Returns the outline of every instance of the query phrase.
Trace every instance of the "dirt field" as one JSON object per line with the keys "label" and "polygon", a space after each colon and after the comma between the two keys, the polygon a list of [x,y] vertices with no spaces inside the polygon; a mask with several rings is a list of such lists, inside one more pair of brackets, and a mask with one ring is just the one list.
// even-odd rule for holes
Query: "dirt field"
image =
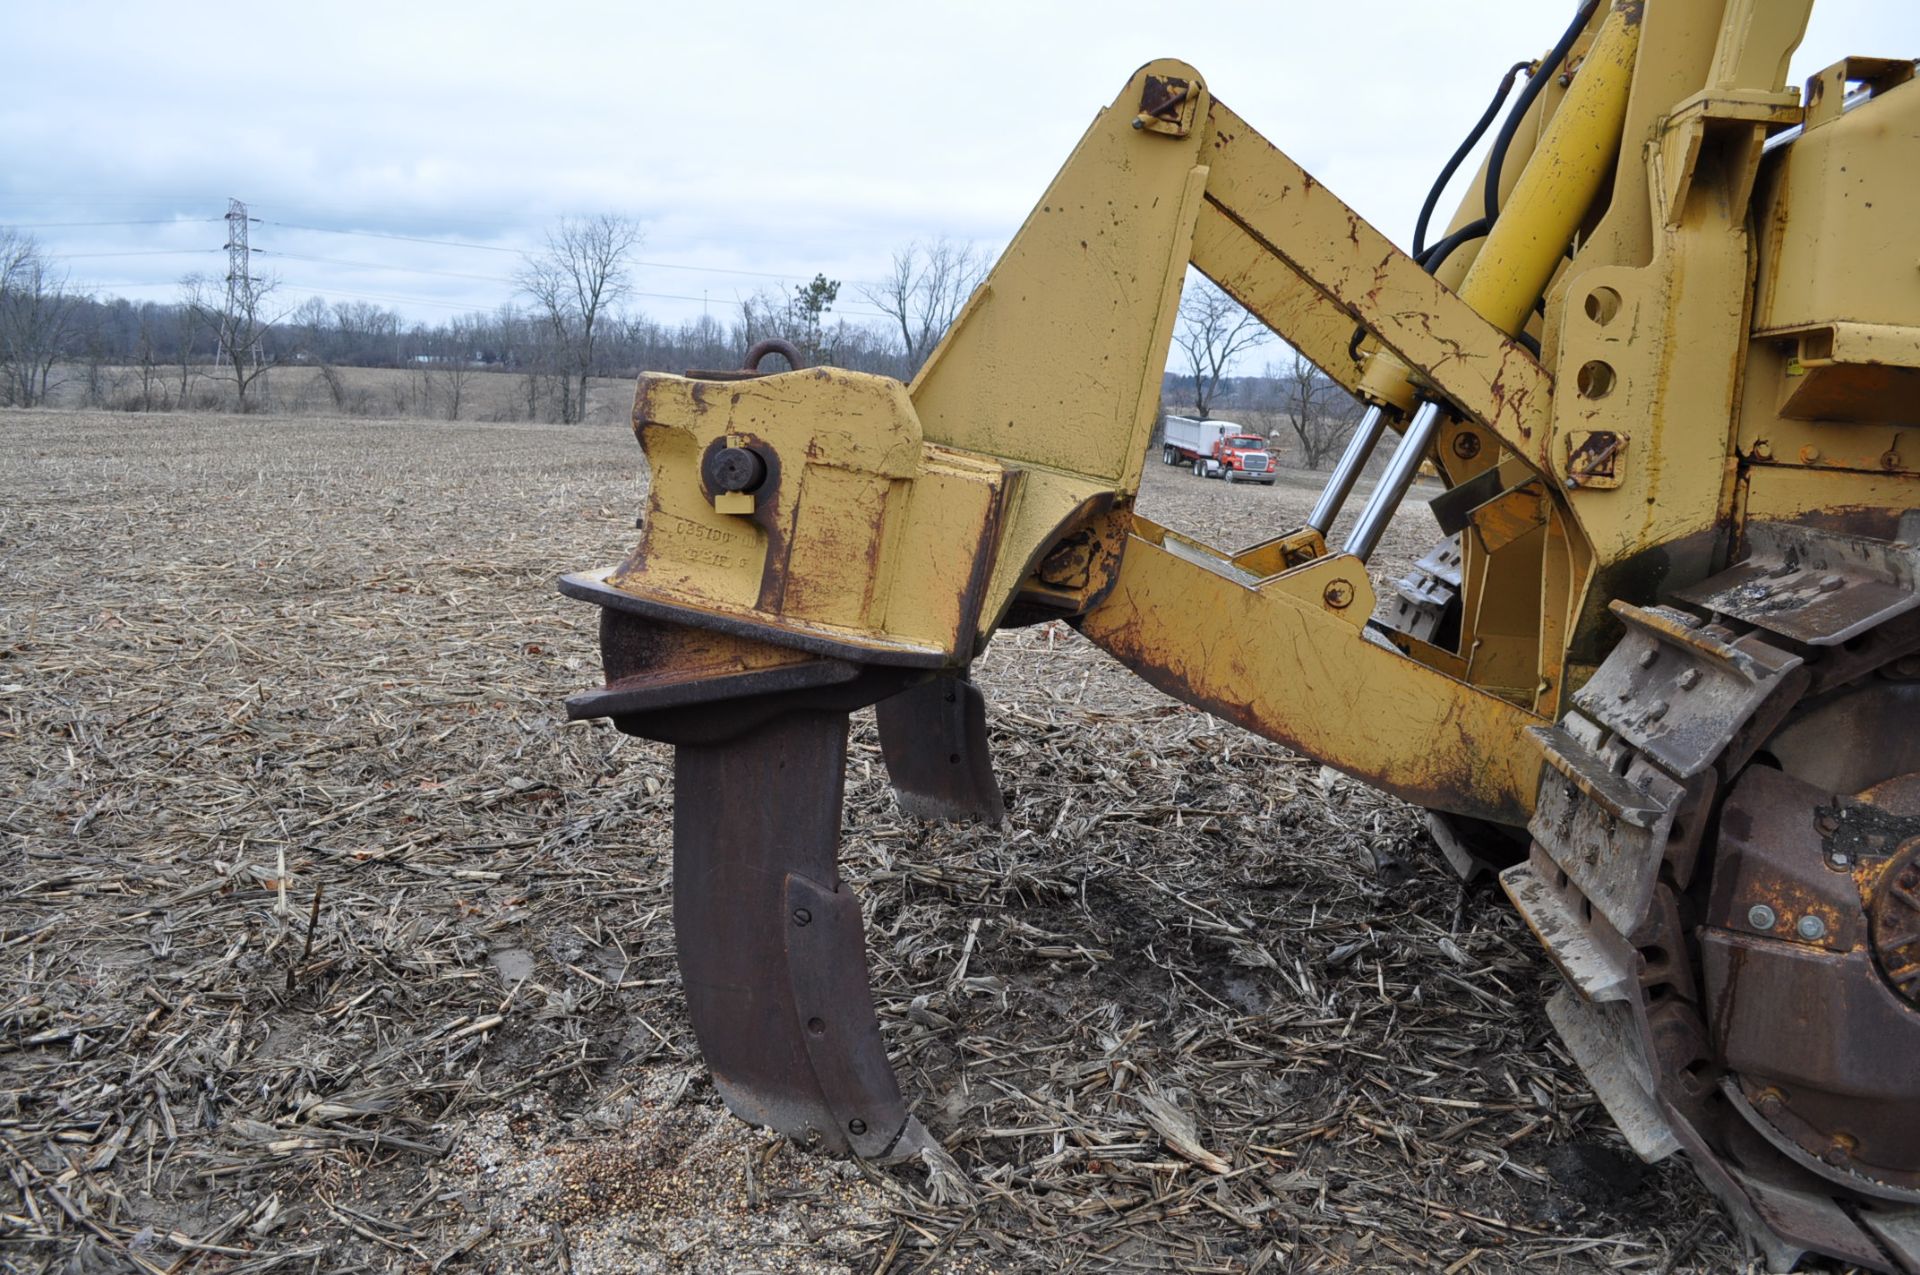
{"label": "dirt field", "polygon": [[[1010,820],[1002,830],[916,825],[894,811],[868,714],[856,719],[843,875],[865,895],[882,1025],[918,1110],[955,1165],[878,1168],[814,1159],[725,1115],[698,1061],[671,963],[668,752],[561,716],[564,695],[598,681],[594,611],[556,596],[552,577],[623,553],[643,489],[637,448],[621,429],[315,419],[0,413],[0,839],[7,871],[0,897],[0,1264],[19,1271],[1066,1272],[1726,1272],[1751,1269],[1685,1168],[1634,1162],[1553,1037],[1539,1006],[1548,971],[1496,894],[1462,888],[1438,861],[1413,811],[1149,690],[1058,625],[1002,635],[979,666]],[[1252,540],[1299,518],[1312,490],[1203,484],[1150,464],[1146,512],[1227,543]],[[1425,540],[1416,514],[1387,557],[1402,560]]]}
{"label": "dirt field", "polygon": [[[301,416],[324,414],[353,418],[458,420],[489,423],[537,420],[555,415],[552,402],[542,399],[530,411],[525,375],[476,367],[464,369],[457,379],[446,370],[433,367],[379,368],[348,366],[324,369],[314,364],[288,363],[262,374],[249,391],[249,413]],[[58,408],[139,411],[219,412],[233,410],[236,396],[232,379],[210,365],[189,368],[184,383],[178,365],[157,367],[145,384],[137,367],[67,365],[55,370],[55,387],[47,405]],[[586,420],[617,427],[632,408],[632,379],[594,378],[589,382]]]}

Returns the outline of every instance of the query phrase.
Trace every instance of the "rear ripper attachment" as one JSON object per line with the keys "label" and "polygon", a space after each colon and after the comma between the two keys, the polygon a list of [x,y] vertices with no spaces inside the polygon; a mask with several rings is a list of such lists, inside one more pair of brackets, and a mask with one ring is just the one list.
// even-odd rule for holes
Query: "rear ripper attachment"
{"label": "rear ripper attachment", "polygon": [[[833,439],[795,447],[778,422],[800,379],[841,411],[870,414],[901,410],[897,385],[824,369],[762,377],[753,364],[775,351],[798,363],[792,347],[755,348],[744,370],[641,383],[635,424],[654,466],[655,489],[642,546],[617,570],[563,578],[562,592],[600,605],[605,686],[569,699],[570,717],[610,717],[621,731],[675,745],[673,906],[677,951],[693,1026],[717,1089],[736,1115],[822,1149],[872,1158],[911,1155],[929,1143],[906,1106],[882,1044],[869,985],[860,902],[836,871],[850,712],[879,702],[882,744],[905,810],[951,818],[999,818],[1003,807],[985,752],[984,700],[952,658],[968,647],[973,619],[963,601],[915,609],[923,623],[896,637],[851,631],[883,602],[858,587],[876,554],[964,528],[957,519],[927,527],[899,508],[893,488],[925,460],[908,435],[872,449]],[[995,527],[1006,478],[982,467],[950,464],[927,480],[957,487],[977,538]],[[698,577],[700,606],[650,595],[639,582],[664,577],[683,584]],[[841,516],[795,525],[805,499],[841,509]],[[662,498],[677,485],[699,493],[697,503]],[[767,549],[751,562],[745,546],[755,532]],[[772,631],[768,616],[787,616],[796,631]]]}
{"label": "rear ripper attachment", "polygon": [[[970,667],[996,629],[1058,618],[1160,690],[1430,811],[1465,868],[1493,867],[1566,979],[1551,1017],[1629,1141],[1650,1160],[1682,1150],[1748,1233],[1783,1265],[1809,1250],[1920,1275],[1920,693],[1920,535],[1914,385],[1920,376],[1920,279],[1882,264],[1920,259],[1920,92],[1910,64],[1853,58],[1821,74],[1805,101],[1781,81],[1810,1],[1586,0],[1520,95],[1443,240],[1406,254],[1217,99],[1191,66],[1164,60],[1142,67],[1096,120],[912,384],[752,352],[745,370],[640,377],[633,422],[653,475],[641,542],[619,566],[564,578],[563,592],[601,606],[605,686],[570,699],[569,711],[675,747],[674,914],[690,1014],[718,1090],[740,1116],[826,1148],[880,1158],[927,1146],[888,1064],[868,980],[858,901],[836,872],[849,713],[874,704],[887,766],[906,813],[997,820],[1003,811]],[[1197,269],[1368,406],[1305,523],[1232,553],[1134,514],[1188,266]],[[1369,559],[1425,466],[1449,489],[1432,504],[1447,540],[1380,606]],[[1330,538],[1348,498],[1359,506],[1342,541]]]}

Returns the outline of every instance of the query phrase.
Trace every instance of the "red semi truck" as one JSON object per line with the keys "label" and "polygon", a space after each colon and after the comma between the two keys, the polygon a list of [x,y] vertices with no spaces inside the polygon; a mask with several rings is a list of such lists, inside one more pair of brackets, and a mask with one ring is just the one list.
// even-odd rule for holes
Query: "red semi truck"
{"label": "red semi truck", "polygon": [[1169,416],[1165,420],[1162,462],[1168,465],[1190,464],[1194,476],[1221,478],[1230,482],[1252,481],[1271,485],[1275,480],[1274,467],[1265,439],[1230,421]]}

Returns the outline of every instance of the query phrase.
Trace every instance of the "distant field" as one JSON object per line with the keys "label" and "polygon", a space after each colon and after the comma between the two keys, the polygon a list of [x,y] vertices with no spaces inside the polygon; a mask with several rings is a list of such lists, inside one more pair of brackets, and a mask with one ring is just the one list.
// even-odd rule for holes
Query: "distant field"
{"label": "distant field", "polygon": [[[525,374],[472,367],[460,376],[456,417],[451,373],[440,368],[333,368],[291,363],[268,372],[250,391],[250,411],[277,415],[417,418],[498,423],[552,419],[551,402],[528,399]],[[183,389],[179,367],[157,369],[144,391],[139,368],[107,367],[94,373],[77,366],[65,369],[51,407],[139,410],[150,401],[154,410],[231,411],[235,399],[232,383],[210,368],[194,369]],[[1282,412],[1222,407],[1217,415],[1269,435],[1279,465],[1297,466],[1297,444]],[[634,383],[632,377],[608,377],[589,382],[587,422],[623,423],[630,418]],[[1166,410],[1176,413],[1185,409],[1171,402]]]}
{"label": "distant field", "polygon": [[[1685,1166],[1633,1162],[1540,1012],[1549,966],[1495,892],[1465,889],[1438,863],[1415,811],[1145,687],[1061,624],[1001,634],[977,666],[1010,818],[1002,829],[918,824],[895,811],[869,714],[855,718],[842,872],[866,903],[881,1027],[916,1109],[963,1169],[964,1181],[818,1159],[727,1116],[698,1058],[677,984],[670,916],[671,769],[668,749],[562,718],[564,696],[598,681],[595,611],[554,594],[556,573],[611,561],[630,547],[646,480],[632,436],[618,427],[13,411],[0,420],[0,1012],[0,1269],[67,1272],[978,1272],[1728,1272],[1748,1270]],[[1227,544],[1251,542],[1301,517],[1314,485],[1230,486],[1149,464],[1144,512]],[[1230,1169],[1206,1173],[1169,1148],[1139,1099],[1156,1093]],[[1383,570],[1402,566],[1434,533],[1416,507],[1389,541]]]}
{"label": "distant field", "polygon": [[[319,366],[290,364],[266,372],[249,390],[250,409],[270,414],[452,419],[454,389],[449,372],[434,368],[332,368],[333,384]],[[214,368],[196,368],[185,378],[184,397],[179,367],[159,367],[144,391],[139,368],[106,367],[93,374],[78,366],[64,369],[52,406],[134,411],[150,400],[156,410],[230,411],[235,398],[231,379],[221,379]],[[524,374],[475,368],[464,371],[458,390],[458,420],[481,422],[538,421],[551,415],[540,400],[529,408]],[[589,382],[588,421],[626,421],[632,406],[633,378],[599,378]]]}

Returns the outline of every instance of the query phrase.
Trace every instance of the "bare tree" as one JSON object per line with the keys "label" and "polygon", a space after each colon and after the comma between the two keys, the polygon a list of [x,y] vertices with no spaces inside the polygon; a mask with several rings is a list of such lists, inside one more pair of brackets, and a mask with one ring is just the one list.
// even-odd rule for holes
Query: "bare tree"
{"label": "bare tree", "polygon": [[562,421],[575,422],[585,417],[587,382],[593,371],[597,330],[606,311],[630,290],[625,258],[642,240],[638,224],[608,213],[586,218],[563,218],[556,229],[548,233],[544,251],[525,258],[514,279],[518,290],[532,300],[548,332],[548,347],[558,363]]}
{"label": "bare tree", "polygon": [[879,283],[861,287],[863,298],[887,315],[900,334],[908,377],[916,373],[942,338],[987,272],[987,259],[971,245],[960,244],[943,237],[927,243],[914,243],[893,253],[891,270]]}
{"label": "bare tree", "polygon": [[447,421],[458,421],[474,372],[474,362],[479,320],[476,316],[462,316],[452,320],[434,333],[431,342],[432,360],[428,366],[430,386]]}
{"label": "bare tree", "polygon": [[1191,373],[1194,411],[1198,418],[1207,419],[1218,393],[1221,380],[1239,355],[1268,341],[1272,334],[1260,321],[1207,280],[1197,280],[1181,303],[1174,341],[1187,355]]}
{"label": "bare tree", "polygon": [[192,380],[201,373],[196,358],[196,342],[199,332],[192,311],[183,304],[173,309],[171,340],[173,357],[171,361],[178,373],[177,390],[174,406],[183,411],[186,407]]}
{"label": "bare tree", "polygon": [[[1282,410],[1297,439],[1301,464],[1314,471],[1343,447],[1362,414],[1358,402],[1298,351],[1292,351],[1279,377],[1283,385]],[[1267,375],[1273,378],[1275,369],[1269,364]]]}
{"label": "bare tree", "polygon": [[57,384],[53,377],[56,364],[68,352],[75,319],[82,298],[67,289],[67,277],[56,270],[33,238],[9,228],[0,228],[0,403],[28,407],[43,403]]}
{"label": "bare tree", "polygon": [[159,337],[156,331],[159,307],[149,303],[140,307],[133,354],[140,386],[141,410],[147,412],[154,411],[155,388],[160,379],[159,356]]}
{"label": "bare tree", "polygon": [[274,309],[273,300],[279,281],[270,276],[218,281],[203,275],[192,275],[182,280],[182,303],[196,325],[216,346],[222,379],[232,379],[237,411],[249,411],[249,393],[260,379],[285,357],[279,343],[270,339],[282,315]]}
{"label": "bare tree", "polygon": [[321,356],[327,362],[364,366],[392,366],[397,360],[401,320],[398,314],[366,302],[339,301],[332,305],[332,333],[328,341],[329,353]]}
{"label": "bare tree", "polygon": [[292,310],[284,321],[295,349],[305,358],[317,362],[329,361],[329,340],[333,322],[332,312],[324,298],[313,294]]}

